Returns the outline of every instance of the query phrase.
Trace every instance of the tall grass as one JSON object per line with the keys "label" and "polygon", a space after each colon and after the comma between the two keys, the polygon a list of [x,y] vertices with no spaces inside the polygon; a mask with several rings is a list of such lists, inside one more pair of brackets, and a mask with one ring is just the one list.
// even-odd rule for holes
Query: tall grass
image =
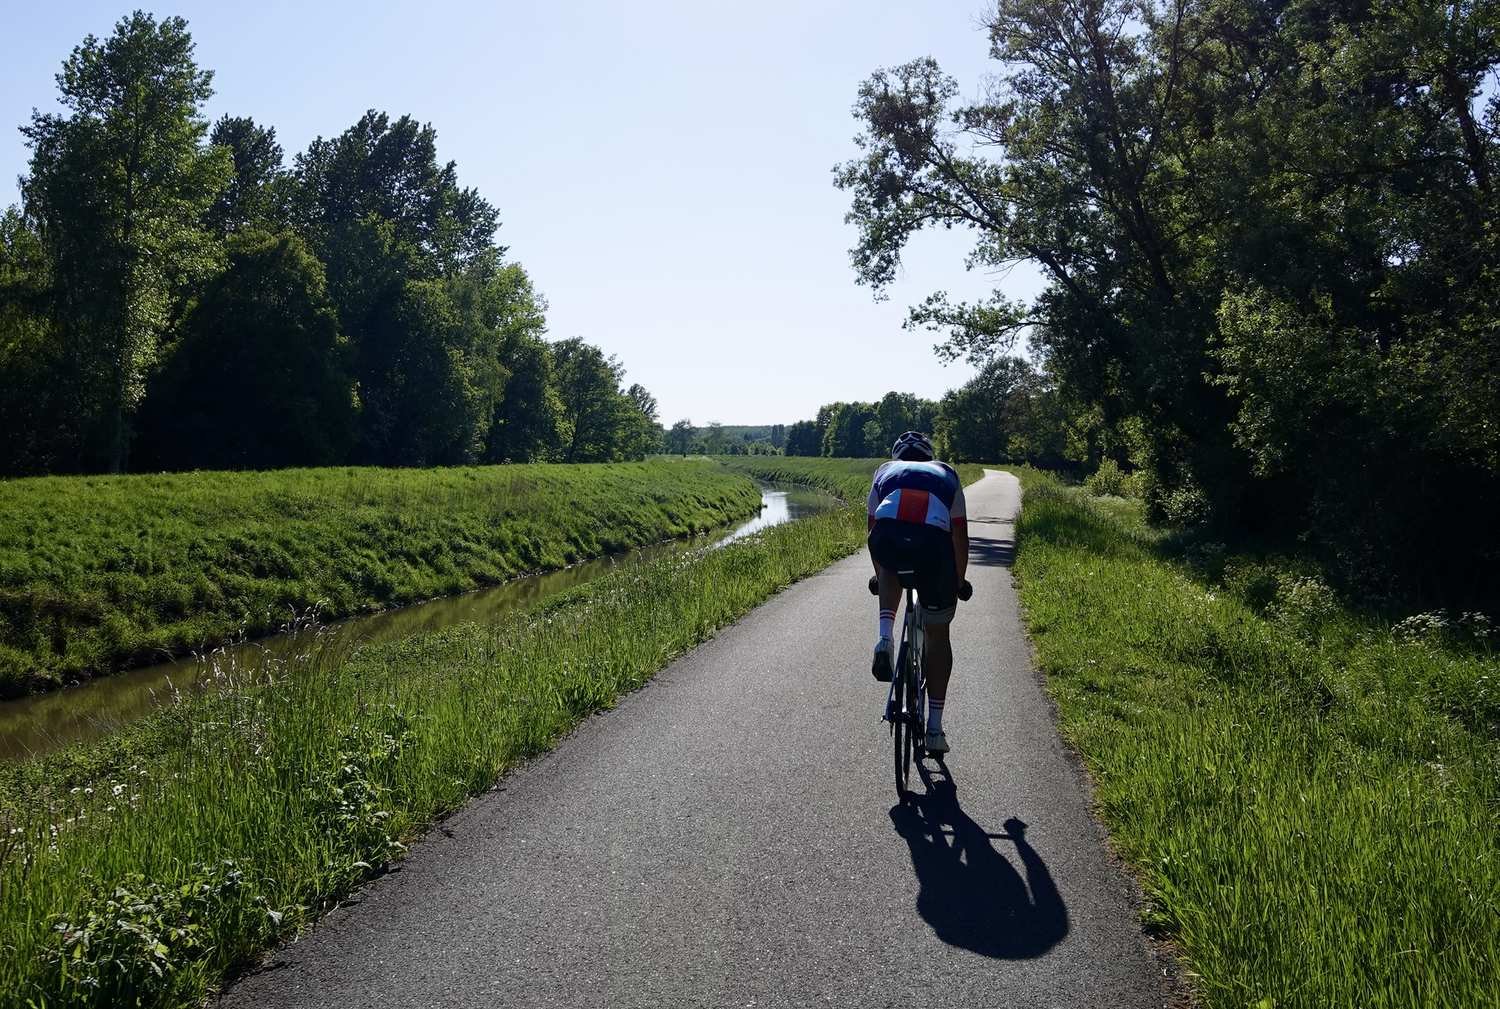
{"label": "tall grass", "polygon": [[1041,474],[1023,471],[1025,503],[1018,527],[1017,573],[1028,623],[1066,734],[1081,751],[1096,781],[1101,810],[1121,851],[1138,870],[1150,899],[1149,923],[1175,938],[1196,975],[1204,1004],[1215,1007],[1472,1007],[1500,1005],[1500,658],[1483,643],[1459,640],[1436,619],[1392,627],[1361,616],[1341,603],[1315,576],[1228,555],[1221,544],[1178,545],[1144,525],[1136,502],[1092,499]]}
{"label": "tall grass", "polygon": [[0,481],[0,694],[9,694],[217,643],[237,635],[266,633],[312,607],[326,619],[465,590],[635,546],[718,527],[753,511],[760,497],[751,483],[705,460],[564,466],[505,466],[418,470],[345,468],[106,477],[56,477]]}

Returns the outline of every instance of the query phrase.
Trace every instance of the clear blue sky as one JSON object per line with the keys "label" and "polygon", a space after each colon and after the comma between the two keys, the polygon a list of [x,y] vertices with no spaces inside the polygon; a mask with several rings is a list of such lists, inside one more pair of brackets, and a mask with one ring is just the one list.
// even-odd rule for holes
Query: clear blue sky
{"label": "clear blue sky", "polygon": [[[859,82],[877,67],[934,55],[972,97],[991,70],[979,21],[984,0],[706,2],[556,2],[298,3],[270,0],[259,4],[179,3],[152,12],[188,18],[201,65],[216,71],[208,115],[241,114],[274,126],[289,158],[316,136],[341,132],[369,107],[412,116],[437,127],[440,156],[457,160],[461,183],[476,187],[501,210],[501,237],[548,298],[551,337],[581,336],[620,356],[629,376],[658,394],[664,421],[763,423],[800,419],[834,399],[871,399],[892,388],[934,397],[969,377],[967,368],[938,364],[929,335],[901,330],[906,306],[938,288],[967,298],[984,294],[1000,279],[963,272],[967,238],[955,232],[919,238],[888,303],[855,285],[845,254],[855,235],[841,220],[848,201],[831,185],[831,166],[853,155],[851,106]],[[71,49],[89,32],[106,35],[127,5],[71,2],[13,6],[0,42],[0,204],[13,203],[28,154],[16,127],[55,104],[54,74]],[[1035,275],[1023,268],[1003,280],[1012,295],[1035,290]]]}

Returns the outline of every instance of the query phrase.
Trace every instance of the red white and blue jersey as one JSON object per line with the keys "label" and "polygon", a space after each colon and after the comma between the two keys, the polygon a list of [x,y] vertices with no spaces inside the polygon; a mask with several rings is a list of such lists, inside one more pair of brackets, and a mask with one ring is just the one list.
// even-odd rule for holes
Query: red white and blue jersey
{"label": "red white and blue jersey", "polygon": [[885,462],[874,475],[867,505],[868,516],[873,520],[890,519],[909,523],[930,525],[946,531],[950,530],[953,522],[966,520],[966,507],[960,478],[952,468],[941,462],[896,461]]}

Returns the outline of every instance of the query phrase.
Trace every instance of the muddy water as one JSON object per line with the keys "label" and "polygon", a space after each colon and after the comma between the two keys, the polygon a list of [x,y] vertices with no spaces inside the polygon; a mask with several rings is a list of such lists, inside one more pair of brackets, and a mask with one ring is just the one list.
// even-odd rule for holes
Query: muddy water
{"label": "muddy water", "polygon": [[266,664],[280,662],[311,646],[347,649],[358,643],[390,641],[464,622],[484,622],[589,581],[623,563],[633,563],[692,548],[723,545],[769,527],[798,519],[838,504],[833,498],[803,488],[763,485],[760,514],[740,525],[688,540],[672,541],[467,593],[346,620],[328,627],[295,631],[222,648],[208,658],[191,656],[135,669],[59,691],[0,703],[0,760],[14,761],[110,733],[169,701],[174,690],[189,690],[209,680],[217,669],[233,668],[237,678],[253,679],[255,670]]}

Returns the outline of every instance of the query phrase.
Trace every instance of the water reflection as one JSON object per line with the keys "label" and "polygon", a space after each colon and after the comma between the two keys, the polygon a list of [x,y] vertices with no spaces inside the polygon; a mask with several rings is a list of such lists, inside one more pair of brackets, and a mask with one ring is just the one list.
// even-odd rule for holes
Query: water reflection
{"label": "water reflection", "polygon": [[[497,586],[346,620],[328,627],[301,630],[225,647],[214,654],[218,667],[236,669],[238,679],[253,679],[256,668],[285,660],[308,646],[316,632],[318,647],[346,649],[358,644],[395,640],[465,622],[485,622],[591,580],[621,564],[637,563],[685,550],[727,544],[761,530],[820,511],[836,503],[831,497],[804,489],[763,485],[760,514],[729,531],[645,547],[620,555],[581,563],[562,570],[513,580]],[[15,760],[49,751],[71,743],[103,736],[165,704],[176,690],[188,690],[213,677],[213,665],[202,657],[190,656],[107,676],[73,688],[0,703],[0,760]]]}

